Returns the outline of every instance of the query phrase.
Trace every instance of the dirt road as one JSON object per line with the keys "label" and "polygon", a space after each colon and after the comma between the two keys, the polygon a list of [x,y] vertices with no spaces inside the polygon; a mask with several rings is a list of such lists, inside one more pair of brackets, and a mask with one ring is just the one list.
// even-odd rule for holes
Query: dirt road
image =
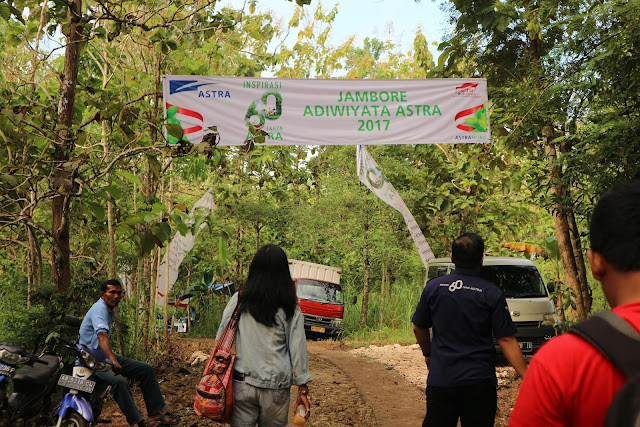
{"label": "dirt road", "polygon": [[[420,426],[424,415],[425,407],[424,386],[427,373],[421,353],[410,346],[391,346],[362,348],[357,350],[351,350],[339,342],[309,342],[310,370],[315,380],[310,384],[312,411],[307,427],[371,426],[383,427]],[[211,339],[173,338],[166,359],[157,371],[168,405],[168,410],[179,422],[179,426],[188,427],[219,425],[195,415],[192,408],[195,388],[203,369],[203,363],[190,364],[191,358],[198,351],[208,354],[213,344]],[[499,390],[499,408],[495,426],[505,426],[520,382],[514,380],[515,374],[506,371],[500,374],[502,384]],[[114,401],[108,401],[101,417],[110,419],[113,427],[123,427],[127,424]],[[144,414],[144,404],[138,390],[134,388],[134,396]],[[291,408],[295,399],[295,388],[293,388]]]}
{"label": "dirt road", "polygon": [[348,377],[360,393],[366,405],[373,409],[375,424],[382,427],[394,427],[399,425],[414,426],[421,425],[426,405],[424,391],[409,382],[397,371],[392,366],[383,364],[373,359],[356,356],[352,353],[340,348],[334,348],[315,342],[308,342],[308,351],[312,354],[331,362]]}

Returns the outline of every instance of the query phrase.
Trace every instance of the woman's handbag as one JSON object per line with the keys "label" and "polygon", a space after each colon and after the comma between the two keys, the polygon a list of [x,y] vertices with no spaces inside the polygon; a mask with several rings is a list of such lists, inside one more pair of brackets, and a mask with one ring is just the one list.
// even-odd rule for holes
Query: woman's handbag
{"label": "woman's handbag", "polygon": [[218,341],[206,365],[204,373],[196,390],[195,396],[194,409],[198,415],[219,422],[228,422],[233,408],[233,372],[236,358],[235,343],[235,337],[239,319],[238,311],[239,303]]}

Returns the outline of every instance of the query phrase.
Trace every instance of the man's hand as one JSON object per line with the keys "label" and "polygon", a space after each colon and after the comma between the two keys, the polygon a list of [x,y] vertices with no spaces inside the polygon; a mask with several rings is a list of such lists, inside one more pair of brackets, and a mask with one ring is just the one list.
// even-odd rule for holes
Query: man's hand
{"label": "man's hand", "polygon": [[112,369],[115,375],[119,375],[122,371],[122,366],[118,363],[117,358],[113,351],[111,344],[109,335],[105,332],[98,332],[97,335],[100,347],[107,357],[113,364],[113,368]]}
{"label": "man's hand", "polygon": [[428,369],[430,369],[430,356],[426,356],[431,353],[431,338],[429,329],[416,326],[417,325],[413,324],[413,328],[414,334],[419,345],[422,351],[425,356],[425,363]]}
{"label": "man's hand", "polygon": [[520,376],[522,378],[524,378],[527,369],[527,365],[524,359],[523,355],[516,338],[512,335],[499,338],[497,340],[502,350],[504,355],[507,360]]}
{"label": "man's hand", "polygon": [[122,367],[116,360],[113,362],[113,366],[112,370],[114,374],[115,375],[119,375],[122,371]]}
{"label": "man's hand", "polygon": [[308,422],[310,415],[310,404],[308,398],[309,388],[308,390],[308,385],[304,384],[299,386],[299,392],[294,407],[297,410],[298,405],[303,405],[305,409],[305,418]]}
{"label": "man's hand", "polygon": [[303,405],[305,408],[305,418],[308,422],[310,415],[310,403],[309,403],[307,395],[299,394],[296,400],[295,407],[296,409],[299,405]]}

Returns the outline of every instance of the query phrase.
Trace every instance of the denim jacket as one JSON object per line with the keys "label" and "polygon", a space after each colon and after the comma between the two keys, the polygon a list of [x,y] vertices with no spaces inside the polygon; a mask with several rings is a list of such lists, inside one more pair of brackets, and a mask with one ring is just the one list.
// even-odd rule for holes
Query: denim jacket
{"label": "denim jacket", "polygon": [[[245,382],[256,387],[273,389],[288,388],[293,384],[302,385],[313,380],[309,372],[308,358],[302,313],[297,305],[294,314],[287,322],[284,310],[280,308],[276,314],[276,326],[268,327],[256,321],[248,311],[244,311],[240,317],[238,329],[236,333],[236,353],[235,372],[245,373]],[[220,337],[231,317],[238,301],[238,292],[232,296],[224,311],[221,322],[217,333],[216,340]]]}

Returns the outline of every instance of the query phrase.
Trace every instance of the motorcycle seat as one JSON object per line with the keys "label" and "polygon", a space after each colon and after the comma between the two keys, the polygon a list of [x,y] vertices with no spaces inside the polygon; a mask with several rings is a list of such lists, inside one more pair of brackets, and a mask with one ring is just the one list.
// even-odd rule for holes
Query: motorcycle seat
{"label": "motorcycle seat", "polygon": [[20,368],[16,373],[13,378],[14,385],[43,384],[48,383],[51,379],[60,369],[61,359],[59,356],[51,355],[45,355],[39,358],[49,364],[35,363],[32,366],[26,365]]}

